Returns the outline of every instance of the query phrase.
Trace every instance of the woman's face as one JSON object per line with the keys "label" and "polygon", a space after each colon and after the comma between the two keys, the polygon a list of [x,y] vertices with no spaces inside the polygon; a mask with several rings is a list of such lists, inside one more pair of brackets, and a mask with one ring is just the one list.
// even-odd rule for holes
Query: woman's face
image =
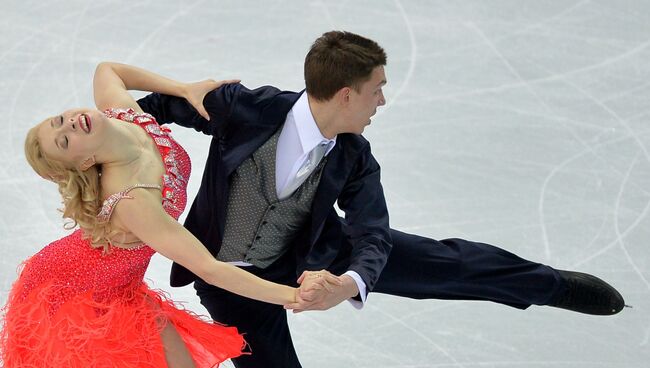
{"label": "woman's face", "polygon": [[72,109],[47,119],[39,124],[38,138],[44,154],[52,158],[68,164],[72,167],[80,167],[95,155],[104,142],[104,133],[108,119],[103,113],[94,109]]}

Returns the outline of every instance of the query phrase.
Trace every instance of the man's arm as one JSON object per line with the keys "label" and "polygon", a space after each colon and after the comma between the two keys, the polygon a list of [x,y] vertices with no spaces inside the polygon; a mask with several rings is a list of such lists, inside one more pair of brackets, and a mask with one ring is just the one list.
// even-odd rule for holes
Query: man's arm
{"label": "man's arm", "polygon": [[[202,104],[210,118],[209,121],[203,117],[199,113],[187,99],[164,94],[152,93],[136,101],[142,110],[154,116],[159,124],[164,124],[175,123],[182,126],[192,128],[207,135],[217,135],[222,131],[223,125],[227,123],[233,105],[236,99],[236,94],[242,86],[238,83],[224,84],[217,88],[208,92],[202,100]],[[200,89],[206,86],[194,84],[199,91],[194,93],[194,96],[200,95]]]}
{"label": "man's arm", "polygon": [[345,212],[343,231],[347,240],[352,246],[348,271],[353,271],[359,275],[365,284],[368,292],[372,290],[386,263],[392,246],[392,240],[390,236],[389,219],[386,203],[380,179],[380,166],[372,155],[369,147],[360,157],[353,172],[338,199],[338,207]]}

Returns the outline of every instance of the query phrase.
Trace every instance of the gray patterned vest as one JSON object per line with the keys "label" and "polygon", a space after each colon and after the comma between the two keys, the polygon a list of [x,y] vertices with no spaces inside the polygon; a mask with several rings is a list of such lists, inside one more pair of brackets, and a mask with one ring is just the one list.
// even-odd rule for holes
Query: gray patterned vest
{"label": "gray patterned vest", "polygon": [[277,197],[275,171],[277,143],[281,129],[280,129],[260,147],[233,172],[231,179],[224,236],[217,259],[228,262],[239,261],[250,263],[260,268],[265,268],[283,255],[288,249],[294,237],[309,218],[312,203],[327,157],[325,157],[302,185],[289,197],[280,201]]}

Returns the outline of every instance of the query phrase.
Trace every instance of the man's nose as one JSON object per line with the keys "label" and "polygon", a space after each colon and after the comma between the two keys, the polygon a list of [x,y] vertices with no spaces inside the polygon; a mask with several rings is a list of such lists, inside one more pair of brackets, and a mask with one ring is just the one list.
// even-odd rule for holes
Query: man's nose
{"label": "man's nose", "polygon": [[383,95],[383,90],[380,90],[380,98],[378,106],[384,106],[386,103],[386,99],[384,93]]}

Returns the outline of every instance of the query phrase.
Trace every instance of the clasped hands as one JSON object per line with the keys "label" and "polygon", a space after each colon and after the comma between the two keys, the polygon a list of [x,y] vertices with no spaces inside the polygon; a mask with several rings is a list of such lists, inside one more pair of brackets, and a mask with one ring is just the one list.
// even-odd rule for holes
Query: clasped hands
{"label": "clasped hands", "polygon": [[349,275],[336,276],[325,270],[319,271],[304,271],[297,281],[300,286],[296,290],[296,302],[285,305],[285,309],[292,309],[294,313],[299,313],[303,311],[316,310],[327,310],[337,305],[343,301],[358,295],[358,288],[354,280]]}

